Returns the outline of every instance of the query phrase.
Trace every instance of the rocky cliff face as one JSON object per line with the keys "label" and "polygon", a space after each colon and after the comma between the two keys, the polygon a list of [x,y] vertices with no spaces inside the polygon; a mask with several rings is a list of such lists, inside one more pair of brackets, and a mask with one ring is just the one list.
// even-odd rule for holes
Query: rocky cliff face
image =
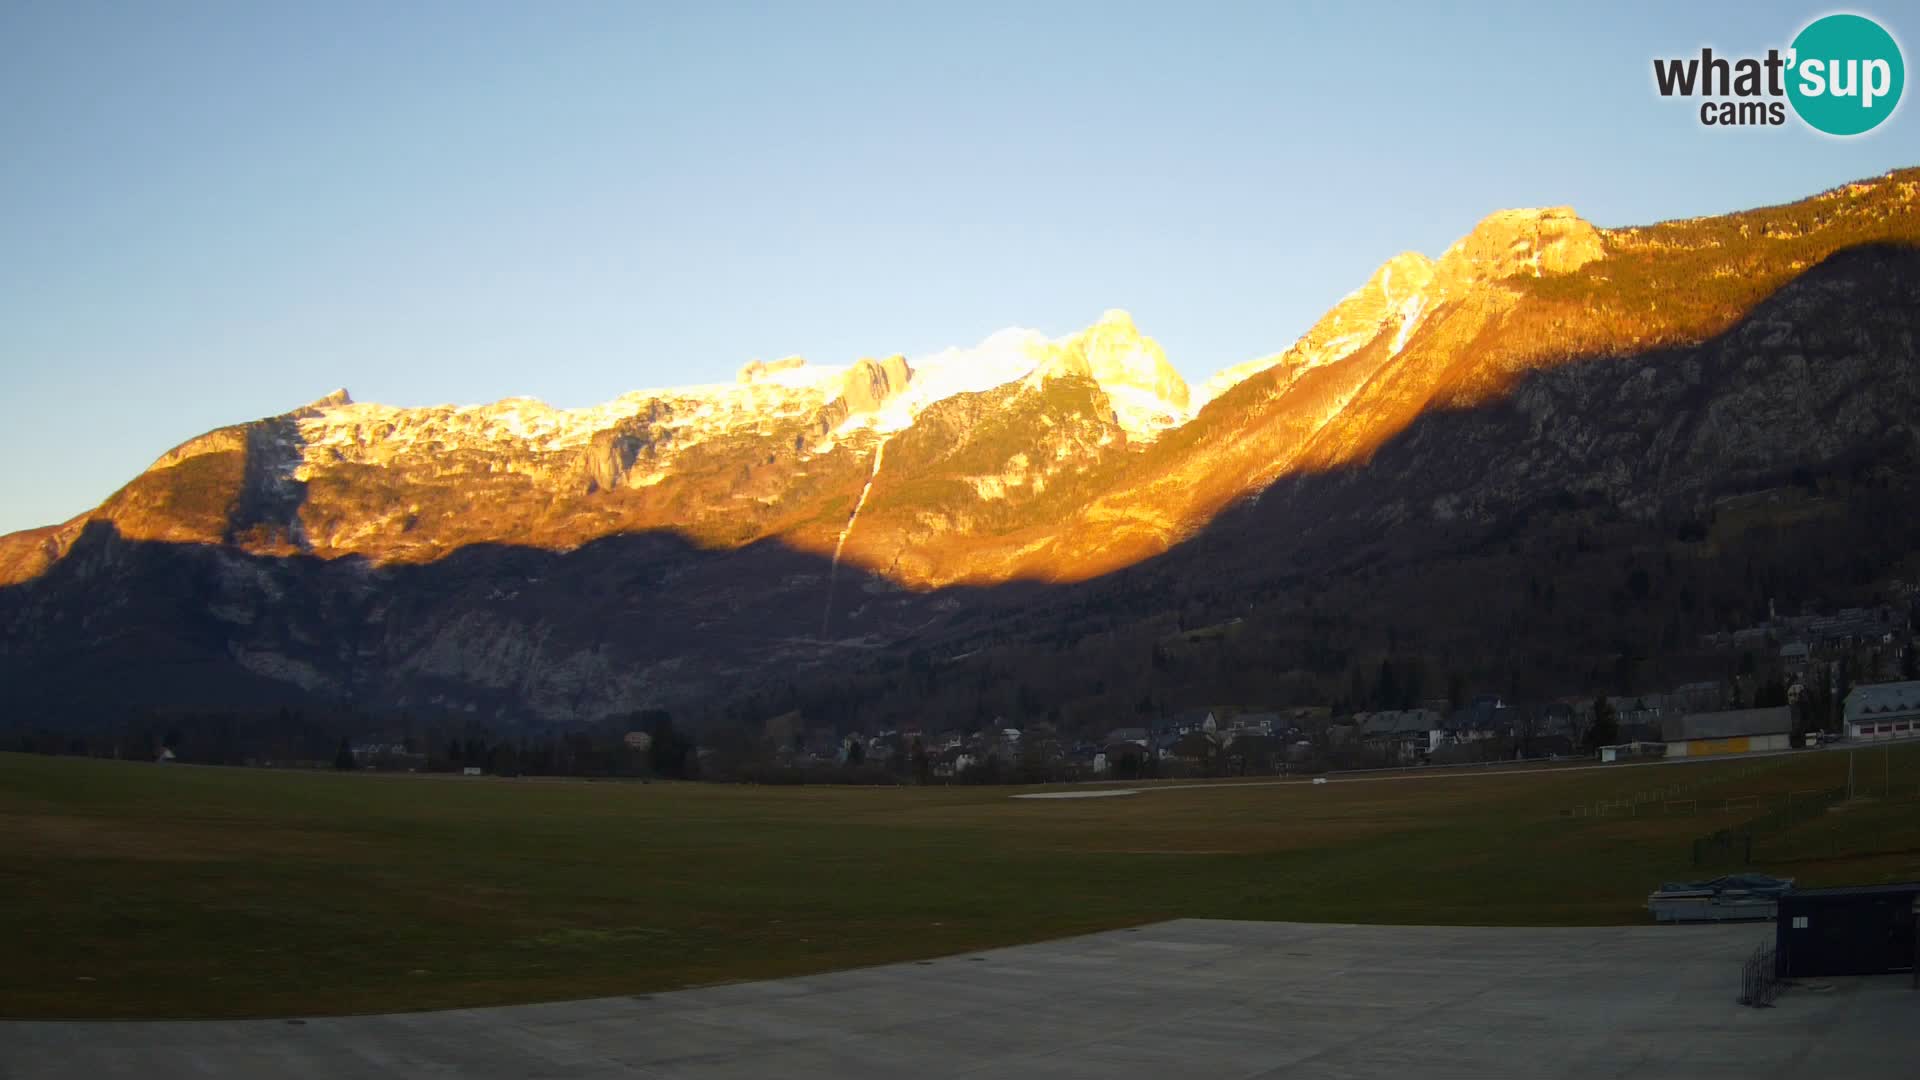
{"label": "rocky cliff face", "polygon": [[972,348],[819,367],[796,358],[747,365],[732,384],[635,392],[592,409],[562,410],[523,398],[474,407],[391,408],[332,395],[284,415],[203,434],[172,450],[95,510],[63,525],[0,538],[0,670],[17,679],[57,659],[75,672],[131,641],[168,641],[237,692],[270,698],[277,687],[328,698],[522,714],[557,723],[705,692],[720,680],[841,662],[967,617],[969,595],[946,586],[1081,581],[1182,553],[1225,521],[1258,522],[1240,555],[1209,559],[1274,559],[1335,535],[1485,526],[1542,499],[1574,492],[1650,518],[1794,468],[1914,437],[1915,173],[1906,171],[1782,207],[1632,229],[1601,231],[1564,208],[1493,213],[1434,261],[1412,252],[1391,258],[1287,350],[1231,368],[1194,393],[1122,311],[1064,338],[1007,330]]}
{"label": "rocky cliff face", "polygon": [[1520,274],[1535,276],[1570,273],[1606,256],[1603,235],[1591,224],[1579,218],[1569,206],[1545,209],[1502,210],[1489,215],[1443,255],[1434,271],[1442,289],[1482,281],[1496,281]]}
{"label": "rocky cliff face", "polygon": [[1190,395],[1185,381],[1169,363],[1157,343],[1139,333],[1129,313],[1110,309],[1090,329],[1039,349],[1041,355],[1032,380],[1062,377],[1081,377],[1097,384],[1113,407],[1115,421],[1135,438],[1144,441],[1187,420]]}
{"label": "rocky cliff face", "polygon": [[856,362],[846,375],[840,399],[845,403],[848,414],[870,414],[879,410],[888,400],[905,391],[911,378],[911,370],[904,356],[894,355],[880,362],[866,357]]}

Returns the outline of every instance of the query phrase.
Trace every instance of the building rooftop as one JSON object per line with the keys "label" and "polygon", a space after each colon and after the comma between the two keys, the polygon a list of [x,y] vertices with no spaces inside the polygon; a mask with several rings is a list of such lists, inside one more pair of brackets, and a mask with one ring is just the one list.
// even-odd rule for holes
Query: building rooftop
{"label": "building rooftop", "polygon": [[1892,713],[1920,712],[1920,680],[1855,686],[1846,698],[1844,711],[1847,721]]}
{"label": "building rooftop", "polygon": [[1671,718],[1662,725],[1664,738],[1669,742],[1786,733],[1792,731],[1792,712],[1788,705],[1764,708],[1691,713],[1675,719]]}
{"label": "building rooftop", "polygon": [[1366,735],[1384,735],[1426,732],[1441,726],[1442,721],[1439,715],[1427,709],[1411,709],[1407,710],[1389,710],[1366,714],[1363,730]]}

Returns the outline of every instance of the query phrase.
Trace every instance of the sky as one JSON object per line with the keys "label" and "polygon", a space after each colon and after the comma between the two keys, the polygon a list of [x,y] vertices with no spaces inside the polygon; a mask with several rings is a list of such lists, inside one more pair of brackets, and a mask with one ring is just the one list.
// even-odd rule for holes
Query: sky
{"label": "sky", "polygon": [[[1064,334],[1124,307],[1192,383],[1227,365],[1281,350],[1396,251],[1437,254],[1495,208],[1565,204],[1604,227],[1776,204],[1920,160],[1920,123],[1910,102],[1872,134],[1841,141],[1800,127],[1715,129],[1652,89],[1652,58],[1779,48],[1828,7],[1770,3],[1485,5],[1464,16],[1428,3],[730,3],[287,2],[0,0],[0,532],[52,523],[92,507],[170,447],[211,427],[283,412],[344,385],[358,399],[417,406],[525,395],[576,407],[646,387],[729,380],[747,360],[799,354],[821,363],[971,344],[1008,325]],[[1906,41],[1920,40],[1920,10],[1855,6]]]}

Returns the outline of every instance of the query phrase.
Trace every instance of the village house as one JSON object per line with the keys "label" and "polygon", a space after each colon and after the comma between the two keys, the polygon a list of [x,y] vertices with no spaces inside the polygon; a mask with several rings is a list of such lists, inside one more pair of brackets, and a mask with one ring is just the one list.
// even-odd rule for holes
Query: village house
{"label": "village house", "polygon": [[1662,738],[1665,718],[1680,714],[1669,710],[1664,695],[1623,695],[1609,696],[1607,700],[1613,715],[1620,741],[1646,740],[1655,742]]}
{"label": "village house", "polygon": [[1135,773],[1150,760],[1150,751],[1143,743],[1130,740],[1114,740],[1095,752],[1092,762],[1092,769],[1095,774],[1122,773]]}
{"label": "village house", "polygon": [[1100,768],[1104,768],[1104,758],[1101,748],[1092,743],[1081,741],[1066,750],[1063,758],[1070,766],[1092,772],[1097,772]]}
{"label": "village house", "polygon": [[1149,749],[1154,759],[1163,761],[1171,759],[1175,748],[1183,736],[1164,728],[1155,730],[1150,739]]}
{"label": "village house", "polygon": [[1217,730],[1218,724],[1215,712],[1209,708],[1191,708],[1179,711],[1169,718],[1164,724],[1173,734],[1181,735],[1196,731],[1213,732]]}
{"label": "village house", "polygon": [[1424,708],[1404,710],[1389,710],[1354,715],[1360,723],[1359,736],[1366,744],[1391,753],[1398,761],[1411,762],[1421,759],[1442,744],[1445,733],[1440,713]]}
{"label": "village house", "polygon": [[1262,738],[1277,735],[1284,731],[1284,725],[1277,714],[1270,712],[1247,712],[1234,717],[1217,733],[1222,748],[1230,748],[1243,739]]}
{"label": "village house", "polygon": [[1527,735],[1520,749],[1526,756],[1562,756],[1577,753],[1583,730],[1572,707],[1564,702],[1555,702],[1538,707],[1520,724]]}
{"label": "village house", "polygon": [[960,747],[956,746],[942,749],[933,759],[932,771],[935,776],[945,778],[955,777],[976,763],[975,756]]}
{"label": "village house", "polygon": [[1855,686],[1848,695],[1843,706],[1843,721],[1846,738],[1872,741],[1920,737],[1920,680]]}
{"label": "village house", "polygon": [[1811,648],[1806,642],[1790,642],[1780,647],[1779,655],[1783,668],[1789,673],[1798,675],[1805,671],[1811,658]]}
{"label": "village house", "polygon": [[1270,711],[1254,711],[1241,714],[1233,720],[1233,728],[1243,733],[1256,733],[1268,735],[1282,735],[1288,726],[1278,713]]}
{"label": "village house", "polygon": [[416,769],[426,767],[428,757],[423,753],[410,751],[404,743],[371,741],[352,745],[350,751],[356,764],[362,768],[397,769]]}
{"label": "village house", "polygon": [[1703,642],[1712,647],[1732,651],[1759,650],[1781,642],[1806,643],[1812,658],[1829,658],[1858,645],[1890,642],[1900,618],[1891,607],[1877,606],[1869,608],[1847,608],[1830,615],[1773,616],[1761,624],[1736,630],[1703,635]]}
{"label": "village house", "polygon": [[1174,742],[1161,757],[1197,767],[1204,767],[1215,760],[1220,750],[1218,742],[1210,733],[1197,730],[1174,736]]}
{"label": "village house", "polygon": [[1463,743],[1476,742],[1494,738],[1511,736],[1512,713],[1498,695],[1482,695],[1453,713],[1445,720],[1443,742]]}
{"label": "village house", "polygon": [[836,752],[834,760],[838,764],[846,764],[870,760],[872,755],[870,743],[860,735],[855,733],[845,736]]}
{"label": "village house", "polygon": [[403,743],[365,742],[352,745],[351,752],[355,758],[374,758],[392,755],[401,755],[407,753],[407,749]]}
{"label": "village house", "polygon": [[840,756],[844,748],[844,742],[837,731],[833,727],[817,726],[806,730],[803,749],[815,760],[832,760]]}
{"label": "village house", "polygon": [[1274,771],[1283,762],[1285,746],[1280,737],[1251,730],[1237,736],[1230,745],[1223,747],[1222,761],[1228,771],[1242,775]]}

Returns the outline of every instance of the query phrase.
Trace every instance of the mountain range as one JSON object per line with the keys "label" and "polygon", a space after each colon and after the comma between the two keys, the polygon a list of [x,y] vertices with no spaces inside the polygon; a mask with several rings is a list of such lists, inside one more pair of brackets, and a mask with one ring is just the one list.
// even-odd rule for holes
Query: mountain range
{"label": "mountain range", "polygon": [[[1430,668],[1505,684],[1627,678],[1687,655],[1693,638],[1784,594],[1808,604],[1913,580],[1910,500],[1920,400],[1920,170],[1902,170],[1774,208],[1605,230],[1564,208],[1496,211],[1439,256],[1395,255],[1291,345],[1190,386],[1121,310],[1063,338],[1007,329],[970,348],[822,366],[795,357],[746,365],[732,383],[634,392],[590,409],[557,409],[531,399],[415,409],[356,402],[345,392],[183,441],[96,508],[66,523],[0,537],[0,706],[13,723],[92,719],[150,706],[264,708],[295,701],[468,717],[500,727],[580,725],[658,705],[711,720],[802,706],[827,722],[868,726],[932,709],[963,723],[1010,712],[1086,719],[1215,687],[1322,701],[1378,662],[1416,655]],[[1581,598],[1540,609],[1543,582]]]}

